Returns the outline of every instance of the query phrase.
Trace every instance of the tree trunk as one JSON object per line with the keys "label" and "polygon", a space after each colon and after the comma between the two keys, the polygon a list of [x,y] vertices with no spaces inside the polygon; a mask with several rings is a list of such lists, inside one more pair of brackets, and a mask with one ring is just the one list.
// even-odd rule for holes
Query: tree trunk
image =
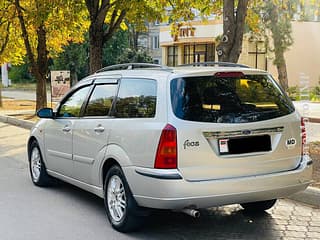
{"label": "tree trunk", "polygon": [[288,90],[288,81],[287,74],[286,63],[284,59],[284,62],[282,64],[278,64],[277,66],[278,74],[278,79],[280,84],[285,91]]}
{"label": "tree trunk", "polygon": [[90,74],[92,74],[98,70],[102,68],[102,62],[103,40],[104,31],[103,30],[103,24],[100,24],[96,22],[91,22],[91,24],[89,30],[89,50]]}
{"label": "tree trunk", "polygon": [[285,91],[288,89],[288,80],[286,67],[286,63],[284,53],[285,49],[283,47],[283,36],[281,33],[281,27],[279,21],[280,21],[278,12],[277,8],[279,7],[274,4],[272,4],[272,8],[270,12],[270,21],[271,25],[270,29],[272,34],[274,46],[275,57],[274,64],[276,65],[278,73],[278,79],[281,86]]}
{"label": "tree trunk", "polygon": [[38,57],[37,58],[37,65],[33,71],[37,81],[36,94],[36,110],[38,110],[42,108],[47,107],[47,98],[46,83],[48,68],[48,64],[46,44],[46,33],[45,28],[43,23],[38,27],[37,32],[38,40],[37,53]]}
{"label": "tree trunk", "polygon": [[[112,36],[117,29],[118,29],[126,14],[126,10],[120,10],[121,3],[116,1],[100,0],[85,0],[86,6],[88,10],[90,18],[89,37],[89,42],[90,46],[89,49],[89,53],[90,63],[89,70],[91,74],[102,68],[102,58],[103,46]],[[105,20],[107,14],[111,16],[106,28],[104,28]],[[118,4],[120,6],[114,6]]]}
{"label": "tree trunk", "polygon": [[48,53],[46,47],[46,33],[43,21],[38,27],[37,32],[38,41],[37,50],[37,61],[35,61],[35,57],[32,50],[26,25],[21,6],[19,0],[15,0],[15,6],[17,10],[17,13],[21,29],[24,42],[26,48],[27,56],[31,64],[31,71],[37,82],[36,93],[36,111],[42,108],[47,106],[46,85],[46,75],[48,71],[48,64],[47,57]]}
{"label": "tree trunk", "polygon": [[247,12],[248,0],[238,1],[238,5],[235,11],[235,0],[223,0],[223,35],[221,41],[217,47],[218,59],[223,62],[232,62],[236,63],[238,60],[241,53],[242,47],[242,43],[244,31],[245,20]]}

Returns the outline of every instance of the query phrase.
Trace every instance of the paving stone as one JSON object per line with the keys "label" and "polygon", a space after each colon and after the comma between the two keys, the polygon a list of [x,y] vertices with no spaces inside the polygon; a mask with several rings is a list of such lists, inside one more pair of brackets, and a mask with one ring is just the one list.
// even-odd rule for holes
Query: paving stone
{"label": "paving stone", "polygon": [[309,223],[310,226],[320,227],[320,221],[315,221],[311,220]]}
{"label": "paving stone", "polygon": [[286,231],[285,232],[285,236],[288,237],[293,237],[302,239],[302,238],[306,237],[306,236],[305,232],[292,231],[288,230]]}
{"label": "paving stone", "polygon": [[294,220],[290,220],[288,223],[288,225],[299,226],[309,226],[309,221],[304,221]]}
{"label": "paving stone", "polygon": [[307,227],[303,226],[299,226],[289,225],[287,226],[287,230],[291,231],[306,232],[308,230]]}
{"label": "paving stone", "polygon": [[315,240],[318,239],[320,239],[320,233],[318,232],[307,232],[307,237],[309,237]]}
{"label": "paving stone", "polygon": [[320,235],[320,225],[319,227],[309,226],[308,229],[309,231],[314,232],[318,232]]}

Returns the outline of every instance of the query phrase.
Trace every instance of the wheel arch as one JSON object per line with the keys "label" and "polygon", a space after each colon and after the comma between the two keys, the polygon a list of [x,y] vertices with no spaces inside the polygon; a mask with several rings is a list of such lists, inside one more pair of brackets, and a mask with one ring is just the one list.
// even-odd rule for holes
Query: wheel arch
{"label": "wheel arch", "polygon": [[41,137],[40,140],[37,136],[31,135],[28,140],[27,144],[27,148],[28,160],[29,162],[29,154],[31,149],[30,148],[32,143],[35,142],[36,142],[40,150],[41,155],[45,165],[46,163],[45,152],[45,148],[44,144],[41,140]]}
{"label": "wheel arch", "polygon": [[30,138],[28,140],[27,145],[27,149],[28,155],[29,157],[30,149],[31,145],[34,141],[37,142],[38,146],[39,144],[39,143],[35,136],[30,136]]}
{"label": "wheel arch", "polygon": [[102,183],[103,189],[104,187],[105,180],[107,173],[112,166],[117,165],[120,167],[121,167],[119,163],[115,159],[111,158],[107,159],[106,159],[103,164],[102,168],[102,172],[101,175],[102,173],[101,180],[102,178]]}
{"label": "wheel arch", "polygon": [[100,169],[100,176],[101,186],[105,187],[104,186],[105,178],[108,171],[113,165],[117,165],[121,168],[132,165],[128,155],[127,154],[119,145],[115,144],[111,144],[107,146],[107,147],[104,159],[105,159],[102,163]]}
{"label": "wheel arch", "polygon": [[35,136],[31,136],[28,140],[28,145],[27,146],[28,148],[27,149],[29,153],[30,149],[31,145],[34,141],[38,143],[38,141]]}

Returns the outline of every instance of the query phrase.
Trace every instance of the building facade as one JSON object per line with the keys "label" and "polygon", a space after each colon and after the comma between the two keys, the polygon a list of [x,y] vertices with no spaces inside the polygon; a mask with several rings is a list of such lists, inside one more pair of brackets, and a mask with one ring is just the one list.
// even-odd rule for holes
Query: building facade
{"label": "building facade", "polygon": [[[188,64],[196,62],[213,61],[219,61],[216,53],[217,39],[223,32],[223,25],[221,20],[216,20],[212,19],[205,21],[198,20],[193,21],[188,24],[181,24],[175,36],[172,35],[171,27],[167,24],[162,24],[156,23],[149,26],[148,49],[155,63],[171,66],[175,66],[183,64]],[[292,23],[292,35],[294,43],[285,54],[287,65],[287,69],[289,86],[300,86],[302,81],[305,82],[307,78],[309,87],[313,87],[319,85],[320,77],[320,44],[318,44],[320,37],[320,22],[302,22],[296,21]],[[239,59],[239,63],[271,72],[276,79],[278,75],[276,67],[273,63],[274,59],[273,53],[267,49],[264,38],[248,34],[244,34],[242,52]]]}

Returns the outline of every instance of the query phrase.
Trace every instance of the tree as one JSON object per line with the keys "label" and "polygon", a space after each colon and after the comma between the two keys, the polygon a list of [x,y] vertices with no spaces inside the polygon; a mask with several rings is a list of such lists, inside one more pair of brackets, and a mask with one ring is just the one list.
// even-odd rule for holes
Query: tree
{"label": "tree", "polygon": [[295,8],[294,1],[288,0],[283,0],[281,5],[277,0],[268,0],[263,3],[262,8],[263,12],[262,18],[265,28],[270,30],[273,44],[273,49],[271,49],[275,55],[274,63],[276,66],[278,73],[278,79],[280,84],[284,90],[288,90],[288,78],[287,73],[286,62],[284,54],[293,43],[291,24],[292,14],[291,10]]}
{"label": "tree", "polygon": [[6,28],[7,31],[0,31],[0,62],[9,61],[13,63],[21,63],[25,54],[30,64],[32,74],[37,82],[36,94],[37,98],[36,105],[36,110],[46,106],[47,102],[46,93],[46,81],[48,73],[48,62],[49,58],[55,56],[63,50],[62,46],[67,45],[71,42],[81,42],[83,37],[83,32],[87,27],[84,9],[82,4],[76,1],[66,0],[6,0],[1,2],[0,19],[0,24],[2,28]]}
{"label": "tree", "polygon": [[[242,47],[242,42],[244,31],[245,21],[247,13],[248,4],[249,0],[243,0],[239,1],[231,0],[223,0],[223,35],[221,41],[217,47],[217,52],[219,61],[228,62],[232,62],[236,63],[238,60],[241,53]],[[236,6],[235,2],[238,2],[237,7]]]}
{"label": "tree", "polygon": [[[179,26],[178,22],[183,21],[188,21],[194,19],[198,15],[199,15],[205,18],[210,15],[222,16],[223,22],[223,34],[220,42],[217,47],[217,50],[219,61],[232,62],[238,62],[242,47],[242,42],[246,20],[247,13],[249,5],[249,0],[243,0],[239,1],[233,0],[216,0],[218,1],[206,0],[199,1],[193,0],[186,0],[182,1],[178,0],[171,0],[169,2],[172,9],[170,18],[173,23],[172,29],[173,35],[175,35]],[[255,1],[251,1],[251,4],[255,4]]]}
{"label": "tree", "polygon": [[[89,55],[88,57],[89,42],[88,33],[86,33],[84,42],[80,43],[72,43],[64,48],[64,51],[60,53],[57,57],[53,59],[53,65],[49,68],[52,70],[61,70],[66,69],[70,70],[72,80],[76,83],[76,79],[81,79],[89,74]],[[102,56],[103,66],[111,65],[119,63],[118,58],[123,55],[123,54],[129,46],[128,45],[128,34],[127,30],[118,30],[112,37],[103,47],[103,52]]]}
{"label": "tree", "polygon": [[71,84],[72,86],[77,83],[79,78],[84,78],[87,74],[88,76],[88,66],[89,68],[88,59],[88,47],[89,45],[87,39],[82,43],[71,43],[63,48],[64,50],[63,52],[59,53],[59,55],[53,59],[53,65],[49,68],[52,70],[70,70]]}
{"label": "tree", "polygon": [[102,50],[105,43],[110,40],[113,35],[119,28],[126,29],[125,19],[129,22],[136,22],[143,23],[147,20],[155,19],[161,15],[158,13],[164,10],[158,7],[155,1],[141,0],[125,1],[127,0],[85,0],[87,9],[89,13],[90,22],[89,33],[89,49],[90,69],[90,73],[93,73],[102,67]]}

